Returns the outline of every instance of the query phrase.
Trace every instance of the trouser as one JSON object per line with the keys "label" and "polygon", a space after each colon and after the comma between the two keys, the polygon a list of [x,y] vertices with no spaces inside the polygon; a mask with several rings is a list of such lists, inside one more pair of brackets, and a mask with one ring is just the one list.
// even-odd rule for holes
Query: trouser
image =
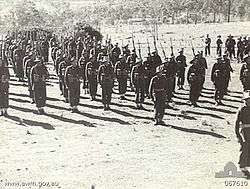
{"label": "trouser", "polygon": [[89,80],[88,82],[88,86],[89,92],[91,97],[95,97],[97,93],[97,87],[98,85],[97,80]]}
{"label": "trouser", "polygon": [[205,56],[210,55],[210,46],[206,46],[205,49]]}
{"label": "trouser", "polygon": [[0,89],[0,108],[9,108],[9,89],[3,89],[5,90]]}
{"label": "trouser", "polygon": [[138,87],[137,86],[135,90],[136,96],[136,100],[135,100],[137,104],[139,103],[143,103],[145,98],[145,90],[144,86],[140,86],[142,87],[139,86]]}
{"label": "trouser", "polygon": [[75,84],[71,86],[68,90],[68,96],[69,102],[71,107],[78,106],[80,99],[80,82],[79,84]]}
{"label": "trouser", "polygon": [[196,103],[198,100],[200,96],[203,86],[200,84],[191,84],[190,87],[190,91],[189,98],[191,103]]}
{"label": "trouser", "polygon": [[221,46],[217,46],[217,55],[222,56],[222,51]]}
{"label": "trouser", "polygon": [[119,94],[125,94],[127,90],[127,77],[122,77],[124,78],[120,78],[116,79],[118,80],[118,86]]}
{"label": "trouser", "polygon": [[109,105],[111,102],[112,92],[113,86],[109,84],[103,84],[102,87],[102,101],[104,105]]}
{"label": "trouser", "polygon": [[28,87],[29,95],[32,100],[34,100],[34,96],[32,86],[30,79],[30,77],[28,77]]}
{"label": "trouser", "polygon": [[243,142],[245,143],[241,144],[241,150],[240,150],[241,152],[239,162],[240,168],[250,167],[250,142]]}
{"label": "trouser", "polygon": [[225,94],[226,90],[225,88],[215,88],[215,101],[217,102],[222,100]]}
{"label": "trouser", "polygon": [[63,80],[62,82],[62,92],[65,99],[66,100],[68,100],[68,89],[65,84]]}
{"label": "trouser", "polygon": [[155,112],[154,110],[155,114],[154,117],[157,121],[157,119],[162,120],[165,113],[165,93],[161,92],[161,93],[154,94],[155,98],[154,99],[154,106]]}
{"label": "trouser", "polygon": [[144,90],[146,91],[144,92],[146,96],[149,96],[149,87],[151,79],[151,77],[147,77],[146,79],[145,77],[145,89]]}
{"label": "trouser", "polygon": [[185,82],[185,68],[180,70],[179,69],[178,78],[177,85],[179,86],[183,86]]}
{"label": "trouser", "polygon": [[34,100],[36,104],[37,108],[41,108],[45,106],[46,104],[46,86],[38,86],[40,87],[35,87],[34,90]]}

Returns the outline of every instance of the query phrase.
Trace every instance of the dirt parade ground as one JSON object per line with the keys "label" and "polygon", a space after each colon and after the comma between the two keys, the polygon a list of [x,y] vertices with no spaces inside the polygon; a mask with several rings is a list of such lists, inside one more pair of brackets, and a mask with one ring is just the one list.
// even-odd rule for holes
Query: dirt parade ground
{"label": "dirt parade ground", "polygon": [[[214,95],[214,87],[210,79],[212,66],[215,62],[215,51],[213,47],[211,56],[207,58],[208,66],[205,85],[198,103],[200,107],[190,107],[188,100],[189,87],[186,81],[184,90],[176,90],[175,95],[171,104],[172,108],[166,109],[164,118],[165,126],[154,126],[153,115],[153,103],[150,99],[146,99],[144,111],[135,109],[134,93],[130,91],[126,93],[127,100],[123,101],[119,99],[117,85],[115,85],[110,111],[103,111],[99,87],[97,102],[90,101],[88,94],[82,89],[79,109],[79,113],[71,113],[68,106],[60,94],[58,79],[51,64],[47,64],[51,76],[47,84],[47,104],[45,109],[46,115],[38,115],[34,104],[30,103],[28,92],[27,83],[18,82],[11,69],[10,94],[10,103],[9,116],[0,118],[0,189],[35,188],[88,189],[92,188],[99,189],[129,189],[133,188],[144,189],[204,189],[231,188],[246,189],[250,187],[250,182],[243,178],[215,178],[215,174],[224,170],[224,166],[231,161],[238,169],[239,151],[240,147],[235,135],[234,125],[236,112],[242,104],[242,88],[239,78],[240,65],[235,59],[232,64],[234,71],[232,76],[228,94],[224,97],[223,106],[215,106]],[[242,32],[232,23],[231,27],[227,25],[223,28],[233,28],[233,35],[245,34],[250,23],[241,23]],[[216,24],[214,28],[210,28],[212,37],[220,33],[225,37],[230,31],[221,29]],[[204,30],[195,32],[195,26],[190,33],[194,36],[206,35],[209,31]],[[186,48],[185,52],[189,62],[192,58],[191,49]],[[229,181],[235,184],[229,187]],[[178,43],[176,42],[175,51],[178,47]],[[110,34],[115,33],[115,28]]]}

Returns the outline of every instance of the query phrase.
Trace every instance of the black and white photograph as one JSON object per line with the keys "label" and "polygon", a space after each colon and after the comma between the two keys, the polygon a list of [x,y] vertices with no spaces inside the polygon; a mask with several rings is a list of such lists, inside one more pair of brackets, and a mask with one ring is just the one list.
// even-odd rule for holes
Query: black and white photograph
{"label": "black and white photograph", "polygon": [[250,0],[0,0],[0,189],[224,189],[250,189]]}

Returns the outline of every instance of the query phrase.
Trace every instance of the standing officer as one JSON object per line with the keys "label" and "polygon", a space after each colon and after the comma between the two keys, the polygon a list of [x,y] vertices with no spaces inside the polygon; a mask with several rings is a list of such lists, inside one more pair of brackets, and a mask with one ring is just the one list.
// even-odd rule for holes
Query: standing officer
{"label": "standing officer", "polygon": [[177,73],[178,81],[177,79],[177,84],[179,88],[179,90],[182,89],[184,89],[183,86],[185,82],[185,70],[187,66],[186,62],[186,58],[183,54],[183,50],[182,48],[179,52],[179,56],[176,57],[177,66],[178,70]]}
{"label": "standing officer", "polygon": [[5,66],[3,61],[4,60],[0,59],[0,116],[7,116],[7,110],[9,107],[9,84],[10,76],[8,67]]}
{"label": "standing officer", "polygon": [[191,66],[188,71],[187,78],[188,82],[190,86],[190,90],[189,99],[190,101],[192,106],[197,107],[197,102],[201,93],[205,79],[205,71],[206,73],[204,66],[200,64],[198,59],[197,58],[197,54],[196,57],[193,62]]}
{"label": "standing officer", "polygon": [[149,88],[150,96],[154,103],[155,115],[154,117],[155,121],[155,125],[161,124],[165,124],[164,123],[162,120],[165,113],[165,106],[166,88],[167,84],[166,78],[162,73],[161,67],[157,67],[156,70],[156,74],[151,80]]}
{"label": "standing officer", "polygon": [[244,58],[244,63],[241,68],[240,73],[240,79],[242,83],[244,91],[249,90],[250,90],[250,55],[246,55]]}
{"label": "standing officer", "polygon": [[217,38],[216,45],[217,43],[217,55],[222,56],[222,45],[223,43],[221,39],[221,35],[220,34]]}
{"label": "standing officer", "polygon": [[104,56],[103,58],[103,62],[101,66],[99,67],[98,74],[98,80],[101,86],[102,90],[102,101],[104,106],[104,110],[110,110],[111,97],[112,95],[114,83],[114,70],[110,61],[109,61],[107,56]]}
{"label": "standing officer", "polygon": [[205,56],[209,55],[210,57],[211,40],[211,37],[210,39],[209,34],[207,34],[207,36],[205,40]]}
{"label": "standing officer", "polygon": [[65,85],[68,90],[68,99],[71,107],[72,113],[77,113],[78,111],[78,110],[77,106],[79,105],[80,97],[80,70],[77,63],[77,59],[76,58],[72,58],[71,60],[72,64],[66,68],[65,75],[64,80],[65,78]]}
{"label": "standing officer", "polygon": [[244,95],[243,99],[245,103],[243,107],[240,108],[237,114],[237,117],[235,125],[235,132],[239,142],[241,146],[241,153],[239,161],[239,165],[242,171],[247,177],[249,180],[250,178],[250,173],[248,169],[250,166],[250,150],[249,152],[250,146],[250,100],[250,91],[246,91],[244,94]]}
{"label": "standing officer", "polygon": [[136,102],[137,109],[143,109],[142,103],[143,105],[145,98],[146,82],[145,78],[146,76],[146,71],[145,66],[140,58],[136,65],[132,68],[131,75],[131,82],[135,90],[136,98],[135,102]]}
{"label": "standing officer", "polygon": [[35,60],[36,64],[36,65],[31,68],[30,79],[32,87],[32,89],[34,93],[34,100],[38,109],[38,113],[40,114],[44,114],[44,109],[43,109],[46,103],[46,97],[47,99],[46,92],[46,79],[49,78],[49,72],[48,72],[46,67],[43,63],[41,59],[41,58]]}
{"label": "standing officer", "polygon": [[226,77],[227,73],[226,75],[227,68],[226,70],[226,65],[223,61],[221,56],[218,56],[217,59],[217,63],[214,64],[212,70],[211,77],[211,81],[214,83],[215,87],[215,97],[216,105],[223,105],[223,103],[221,101],[223,98],[227,90],[226,85],[227,79]]}
{"label": "standing officer", "polygon": [[115,73],[118,83],[118,88],[120,96],[121,101],[122,100],[125,100],[125,94],[127,90],[127,86],[128,72],[128,65],[126,64],[125,57],[121,57],[119,61],[115,64]]}

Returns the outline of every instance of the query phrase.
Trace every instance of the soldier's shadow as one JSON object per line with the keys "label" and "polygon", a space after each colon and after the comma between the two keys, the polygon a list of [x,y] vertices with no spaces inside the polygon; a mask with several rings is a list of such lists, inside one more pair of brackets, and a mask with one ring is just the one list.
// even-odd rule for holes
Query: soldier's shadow
{"label": "soldier's shadow", "polygon": [[25,126],[38,126],[44,128],[42,129],[51,130],[55,130],[55,129],[51,124],[37,121],[31,120],[24,118],[26,119],[20,119],[22,118],[15,116],[9,115],[5,118],[15,121],[17,124]]}
{"label": "soldier's shadow", "polygon": [[221,138],[225,139],[226,137],[220,134],[219,134],[212,132],[203,130],[195,129],[184,128],[182,127],[176,126],[165,124],[161,125],[159,126],[161,126],[173,128],[173,129],[181,131],[190,133],[194,133],[203,135],[207,135],[212,136],[217,138]]}

